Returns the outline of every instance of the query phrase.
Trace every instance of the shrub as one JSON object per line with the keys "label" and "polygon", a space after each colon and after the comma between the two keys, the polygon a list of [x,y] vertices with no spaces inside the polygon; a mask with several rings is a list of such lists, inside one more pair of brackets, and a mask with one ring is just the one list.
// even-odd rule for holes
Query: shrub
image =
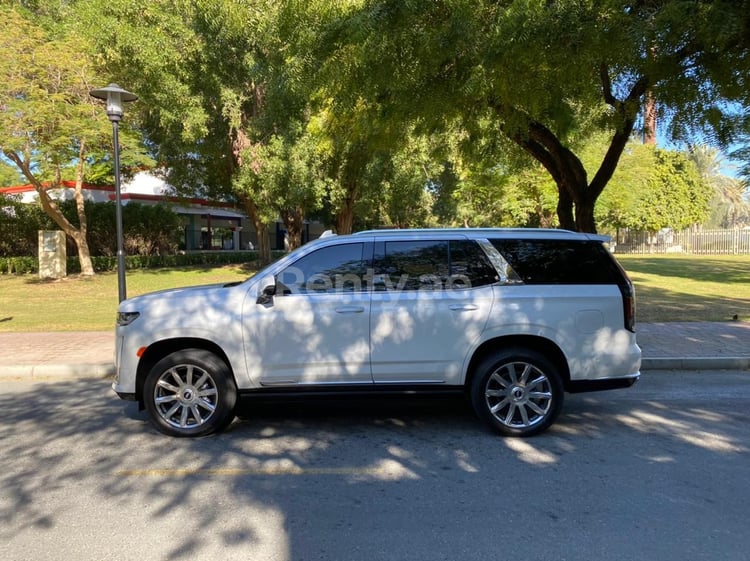
{"label": "shrub", "polygon": [[38,262],[37,258],[25,256],[27,257],[0,257],[0,274],[16,274],[18,275],[34,273],[38,272]]}
{"label": "shrub", "polygon": [[[168,254],[176,252],[182,237],[179,217],[166,205],[147,205],[133,202],[123,207],[123,226],[124,246],[127,254],[140,255]],[[17,197],[0,197],[0,256],[37,256],[38,230],[55,230],[59,227],[35,204],[21,203]],[[85,210],[87,221],[87,238],[91,256],[116,256],[116,231],[115,226],[116,206],[114,202],[100,203],[85,201]],[[57,203],[65,216],[75,227],[79,226],[75,203],[72,199]],[[67,254],[73,256],[78,254],[72,239],[67,241]]]}

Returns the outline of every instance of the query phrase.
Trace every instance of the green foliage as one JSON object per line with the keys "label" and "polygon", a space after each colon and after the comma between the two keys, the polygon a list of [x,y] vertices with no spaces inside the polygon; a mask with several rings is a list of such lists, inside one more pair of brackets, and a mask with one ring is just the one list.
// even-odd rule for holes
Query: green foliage
{"label": "green foliage", "polygon": [[[97,72],[94,61],[89,55],[90,45],[82,35],[60,22],[38,16],[25,16],[23,11],[9,6],[0,6],[0,15],[5,23],[0,42],[0,114],[0,152],[14,160],[18,173],[44,181],[74,179],[81,154],[92,169],[105,165],[111,172],[112,130],[102,106],[89,95],[90,88],[105,81]],[[127,127],[123,127],[121,137],[123,164],[150,164],[136,133]],[[87,179],[102,177],[102,171],[94,172]]]}
{"label": "green foliage", "polygon": [[23,183],[23,179],[18,169],[0,160],[0,187],[14,186]]}
{"label": "green foliage", "polygon": [[[151,256],[176,252],[179,243],[182,237],[179,218],[167,205],[147,205],[132,202],[122,207],[124,248],[127,255]],[[115,256],[117,243],[115,232],[116,208],[115,202],[95,203],[87,201],[85,205],[88,227],[88,237],[91,254],[95,256]],[[74,224],[77,217],[73,201],[66,201],[60,205],[63,212]]]}
{"label": "green foliage", "polygon": [[[199,266],[216,266],[232,264],[253,263],[258,260],[258,252],[223,252],[196,252],[183,254],[161,255],[140,255],[126,256],[125,263],[127,270],[144,269],[175,268]],[[6,274],[21,275],[38,273],[38,261],[36,257],[0,257],[0,274]],[[92,258],[93,265],[96,272],[109,272],[117,270],[117,258],[113,256],[97,256]],[[69,257],[67,261],[67,274],[76,274],[80,272],[80,264],[77,259]],[[284,255],[284,252],[274,251],[272,257],[277,259]]]}
{"label": "green foliage", "polygon": [[0,257],[0,274],[10,274],[21,275],[39,272],[38,271],[38,262],[37,258],[31,257]]}
{"label": "green foliage", "polygon": [[245,161],[252,161],[253,165],[242,166],[236,173],[233,184],[236,192],[249,194],[255,203],[259,205],[266,221],[271,222],[281,216],[289,230],[301,231],[303,217],[320,209],[327,185],[321,155],[313,138],[299,126],[292,126],[286,135],[274,134],[263,142],[255,144],[243,150],[241,158]]}
{"label": "green foliage", "polygon": [[693,162],[683,153],[663,150],[644,145],[632,144],[626,152],[608,190],[602,197],[598,211],[598,217],[602,224],[611,229],[624,228],[654,232],[666,227],[678,230],[704,221],[709,215],[709,204],[712,194],[711,189],[702,179]]}
{"label": "green foliage", "polygon": [[[647,90],[654,94],[674,138],[683,138],[696,130],[711,131],[719,140],[730,138],[734,102],[748,100],[747,88],[738,87],[737,68],[748,69],[747,2],[672,1],[636,3],[620,1],[584,2],[440,0],[386,1],[312,4],[321,30],[314,43],[309,32],[303,47],[319,53],[312,70],[322,80],[334,113],[345,114],[363,106],[378,117],[375,127],[380,131],[403,130],[405,123],[417,122],[423,130],[449,130],[458,122],[473,140],[489,132],[519,147],[545,167],[560,192],[561,223],[581,229],[593,229],[593,206],[608,183],[634,126]],[[587,174],[577,152],[593,132],[606,132],[608,148]],[[292,8],[305,10],[297,1]]]}
{"label": "green foliage", "polygon": [[0,104],[3,108],[0,118],[0,148],[7,155],[11,152],[45,163],[61,165],[77,156],[75,140],[106,133],[106,118],[103,114],[97,119],[84,82],[92,68],[85,55],[86,49],[80,37],[72,36],[54,38],[42,28],[23,16],[14,8],[3,6],[0,10],[0,16],[5,21],[4,31],[0,40]]}
{"label": "green foliage", "polygon": [[56,229],[53,222],[42,210],[39,206],[22,203],[18,197],[0,195],[0,256],[13,256],[36,255],[38,243],[38,231],[46,229]]}
{"label": "green foliage", "polygon": [[689,157],[695,164],[705,183],[712,188],[713,194],[711,201],[711,217],[706,223],[706,227],[727,228],[741,227],[750,223],[750,200],[746,199],[747,187],[741,180],[725,175],[722,170],[724,163],[717,149],[704,145],[691,146],[688,153]]}
{"label": "green foliage", "polygon": [[[673,138],[684,138],[699,130],[722,142],[730,139],[737,129],[736,108],[750,105],[744,76],[750,74],[748,40],[750,4],[747,0],[635,2],[620,0],[552,2],[545,0],[346,0],[240,0],[155,0],[151,2],[83,0],[67,3],[35,2],[36,10],[74,15],[70,28],[93,43],[101,61],[118,81],[139,94],[140,121],[178,193],[242,200],[261,224],[282,216],[289,227],[314,214],[346,233],[353,225],[490,224],[556,225],[593,230],[595,202],[612,188],[612,175],[633,129],[647,90],[659,101],[660,118]],[[635,192],[622,191],[609,195],[606,207],[597,210],[598,223],[621,223],[634,205]],[[422,142],[433,143],[437,131],[443,133],[444,153],[418,148]],[[602,145],[595,158],[585,152],[596,133]],[[556,221],[550,214],[557,207],[565,211]],[[642,174],[628,171],[636,185]],[[522,153],[527,167],[517,167]],[[674,171],[678,163],[661,163]]]}
{"label": "green foliage", "polygon": [[[167,206],[132,203],[123,206],[123,231],[126,254],[148,256],[175,253],[182,236],[179,217]],[[44,213],[38,205],[21,203],[8,197],[0,199],[0,256],[37,255],[38,231],[58,229],[56,224]],[[84,204],[87,219],[89,246],[92,256],[116,256],[115,218],[116,208],[114,203],[95,203],[88,201]],[[67,199],[59,204],[60,210],[67,219],[77,227],[78,218],[75,202]],[[73,249],[69,249],[69,254],[73,254]]]}

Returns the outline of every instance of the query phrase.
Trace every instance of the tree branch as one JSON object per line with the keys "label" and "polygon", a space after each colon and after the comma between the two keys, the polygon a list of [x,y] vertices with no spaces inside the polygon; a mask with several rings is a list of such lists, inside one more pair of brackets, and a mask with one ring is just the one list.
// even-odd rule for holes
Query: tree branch
{"label": "tree branch", "polygon": [[611,92],[611,83],[604,63],[601,68],[602,72],[603,95],[605,102],[613,107],[620,121],[606,153],[598,169],[589,186],[591,195],[595,198],[599,196],[611,178],[615,171],[623,151],[632,133],[641,103],[641,99],[647,91],[650,82],[647,76],[641,76],[631,88],[625,100],[617,100]]}
{"label": "tree branch", "polygon": [[16,151],[8,151],[4,154],[16,165],[38,193],[40,202],[44,210],[64,232],[72,237],[76,237],[77,230],[64,216],[57,205],[47,192],[47,188],[32,172],[27,161],[20,157]]}

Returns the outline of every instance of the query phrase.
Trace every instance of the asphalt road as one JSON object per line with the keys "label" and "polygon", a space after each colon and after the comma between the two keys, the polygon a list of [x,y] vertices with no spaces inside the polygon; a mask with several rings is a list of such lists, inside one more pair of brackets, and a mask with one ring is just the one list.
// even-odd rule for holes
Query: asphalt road
{"label": "asphalt road", "polygon": [[505,439],[489,434],[461,401],[358,403],[335,407],[264,407],[249,421],[236,421],[224,435],[192,440],[169,439],[153,431],[134,405],[119,401],[102,380],[72,380],[52,383],[6,382],[0,393],[0,560],[263,560],[572,560],[746,561],[750,550],[750,374],[738,372],[645,373],[641,382],[629,390],[569,396],[558,423],[546,434],[529,440]]}

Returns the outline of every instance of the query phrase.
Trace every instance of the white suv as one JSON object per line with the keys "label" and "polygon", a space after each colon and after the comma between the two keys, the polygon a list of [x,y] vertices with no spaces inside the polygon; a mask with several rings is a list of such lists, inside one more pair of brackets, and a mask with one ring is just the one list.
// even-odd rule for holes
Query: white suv
{"label": "white suv", "polygon": [[299,248],[243,283],[180,289],[144,295],[124,301],[118,308],[115,392],[124,399],[138,400],[160,432],[175,436],[200,436],[223,429],[232,421],[239,398],[361,395],[374,393],[455,392],[467,393],[479,417],[503,435],[529,436],[547,429],[560,412],[564,393],[628,387],[638,380],[641,356],[634,332],[634,292],[628,277],[603,244],[608,238],[560,230],[508,229],[367,231],[348,236],[327,236]]}

